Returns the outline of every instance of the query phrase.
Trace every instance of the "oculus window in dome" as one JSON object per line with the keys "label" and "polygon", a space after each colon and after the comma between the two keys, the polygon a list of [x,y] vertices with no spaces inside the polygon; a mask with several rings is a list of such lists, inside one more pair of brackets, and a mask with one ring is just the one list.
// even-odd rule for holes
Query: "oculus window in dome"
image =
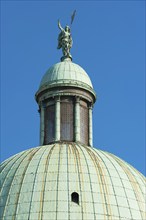
{"label": "oculus window in dome", "polygon": [[[0,204],[1,210],[0,215],[0,219],[5,220],[145,220],[145,194],[146,190],[145,177],[133,167],[114,155],[101,150],[93,148],[93,124],[92,113],[96,98],[96,94],[93,88],[90,78],[82,67],[72,62],[71,49],[73,42],[71,34],[71,27],[67,26],[63,28],[58,20],[58,25],[60,32],[58,38],[58,49],[62,49],[63,55],[60,62],[50,67],[42,79],[38,90],[35,96],[39,108],[40,120],[40,146],[23,151],[4,161],[1,165],[1,183]],[[71,16],[71,25],[73,22],[76,11]]]}

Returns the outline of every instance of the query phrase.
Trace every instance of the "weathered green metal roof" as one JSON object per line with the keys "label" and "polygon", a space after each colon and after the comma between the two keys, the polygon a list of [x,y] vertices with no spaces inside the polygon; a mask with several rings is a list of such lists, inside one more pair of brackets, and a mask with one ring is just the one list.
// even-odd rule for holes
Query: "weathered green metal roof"
{"label": "weathered green metal roof", "polygon": [[43,77],[40,84],[40,88],[44,87],[47,85],[53,85],[58,86],[56,85],[64,84],[75,85],[94,90],[90,79],[88,75],[83,68],[78,65],[74,63],[69,60],[65,60],[62,62],[60,62],[56,64],[49,68],[45,75]]}
{"label": "weathered green metal roof", "polygon": [[[144,220],[145,205],[145,200],[144,196],[145,190],[145,178],[135,169],[117,157],[113,155],[103,151],[88,147],[79,144],[71,143],[57,144],[48,145],[30,149],[20,153],[6,160],[1,166],[1,183],[2,187],[1,194],[1,215],[0,219],[38,220],[42,219],[47,220],[76,220],[93,220],[97,219],[104,220],[120,220],[124,219],[131,220]],[[79,197],[79,205],[71,200],[71,194],[74,192],[78,193]]]}

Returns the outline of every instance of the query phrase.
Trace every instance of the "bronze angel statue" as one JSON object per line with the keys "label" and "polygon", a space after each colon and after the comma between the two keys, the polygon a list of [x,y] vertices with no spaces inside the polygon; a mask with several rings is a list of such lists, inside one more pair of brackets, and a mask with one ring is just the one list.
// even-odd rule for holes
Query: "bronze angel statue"
{"label": "bronze angel statue", "polygon": [[65,29],[63,29],[61,25],[59,19],[58,22],[58,26],[61,31],[58,37],[58,45],[57,49],[58,49],[62,48],[63,56],[67,58],[67,57],[71,57],[70,50],[72,46],[73,43],[71,35],[70,28],[69,26],[65,26]]}
{"label": "bronze angel statue", "polygon": [[[58,49],[62,48],[63,56],[62,58],[64,59],[65,58],[71,58],[72,60],[72,57],[70,53],[70,50],[73,44],[73,42],[71,34],[71,29],[70,27],[66,25],[65,28],[62,28],[60,21],[58,19],[58,26],[61,31],[58,37],[58,45],[57,49]],[[75,16],[76,10],[75,10],[72,15],[71,18],[71,26],[73,22]]]}

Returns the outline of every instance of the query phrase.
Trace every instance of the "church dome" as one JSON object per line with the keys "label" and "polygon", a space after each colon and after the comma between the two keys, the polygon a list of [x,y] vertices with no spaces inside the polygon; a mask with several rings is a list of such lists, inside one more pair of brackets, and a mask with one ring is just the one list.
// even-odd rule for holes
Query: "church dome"
{"label": "church dome", "polygon": [[142,174],[141,174],[131,166],[122,160],[112,154],[76,143],[57,143],[44,146],[33,148],[22,152],[4,161],[1,166],[2,170],[1,180],[2,184],[1,199],[1,219],[13,219],[26,220],[31,219],[35,220],[40,219],[52,220],[61,219],[65,220],[72,219],[86,219],[91,220],[96,219],[105,220],[120,220],[124,219],[131,220],[138,220],[145,219],[144,212],[144,204],[145,180]]}
{"label": "church dome", "polygon": [[66,60],[66,59],[62,62],[61,62],[54,64],[52,67],[51,66],[43,77],[40,84],[40,91],[41,89],[43,90],[47,88],[48,87],[56,87],[64,85],[68,86],[74,86],[83,88],[89,90],[93,90],[93,87],[90,79],[88,75],[83,68],[79,66],[80,65],[74,63],[69,60]]}

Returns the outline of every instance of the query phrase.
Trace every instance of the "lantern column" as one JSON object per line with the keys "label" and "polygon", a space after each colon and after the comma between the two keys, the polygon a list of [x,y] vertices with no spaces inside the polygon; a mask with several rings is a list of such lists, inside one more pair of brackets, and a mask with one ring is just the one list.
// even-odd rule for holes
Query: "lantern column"
{"label": "lantern column", "polygon": [[78,97],[76,97],[75,106],[75,140],[76,142],[80,142],[80,98]]}

